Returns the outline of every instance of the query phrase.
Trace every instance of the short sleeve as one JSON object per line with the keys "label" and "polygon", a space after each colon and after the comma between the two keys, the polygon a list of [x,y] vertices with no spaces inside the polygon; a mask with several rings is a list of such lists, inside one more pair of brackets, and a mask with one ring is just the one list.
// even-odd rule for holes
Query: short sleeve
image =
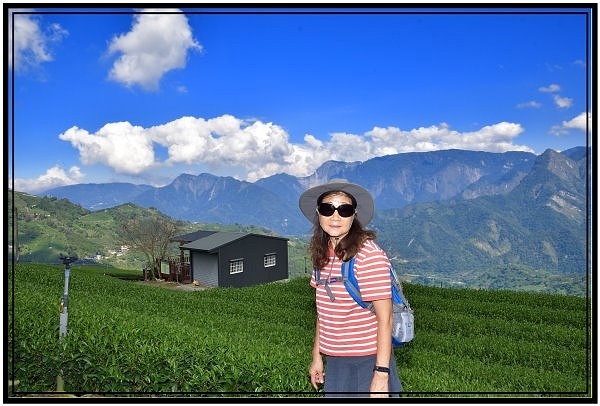
{"label": "short sleeve", "polygon": [[368,301],[388,299],[392,297],[391,290],[390,267],[390,262],[385,252],[373,241],[369,240],[363,246],[356,257],[355,266],[355,273],[363,301]]}

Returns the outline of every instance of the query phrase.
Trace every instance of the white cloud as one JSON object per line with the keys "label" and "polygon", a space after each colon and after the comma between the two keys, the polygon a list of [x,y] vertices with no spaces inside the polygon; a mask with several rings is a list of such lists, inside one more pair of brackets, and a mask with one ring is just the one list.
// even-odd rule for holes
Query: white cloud
{"label": "white cloud", "polygon": [[80,183],[84,176],[81,172],[79,167],[75,166],[71,167],[67,173],[59,166],[54,166],[46,171],[46,173],[35,179],[28,179],[14,178],[14,190],[32,193],[41,192],[56,187]]}
{"label": "white cloud", "polygon": [[192,32],[185,15],[176,10],[161,9],[162,12],[173,12],[173,14],[153,14],[151,9],[144,9],[142,14],[135,14],[131,31],[113,38],[108,49],[109,54],[120,54],[109,74],[110,79],[124,84],[128,87],[138,85],[147,90],[155,90],[159,89],[159,83],[164,74],[174,69],[180,69],[186,66],[188,49],[202,51],[202,47],[192,36]]}
{"label": "white cloud", "polygon": [[89,165],[100,163],[111,167],[115,172],[125,174],[140,174],[154,165],[154,153],[151,139],[147,137],[142,127],[134,126],[127,122],[108,123],[95,134],[91,134],[84,130],[74,126],[58,136],[61,140],[68,141],[80,151],[80,159],[83,164]]}
{"label": "white cloud", "polygon": [[455,149],[476,150],[492,152],[519,151],[534,152],[530,147],[513,144],[513,140],[522,133],[523,129],[520,124],[503,122],[483,127],[477,131],[461,133],[450,129],[446,122],[438,126],[423,127],[407,131],[403,131],[395,127],[382,128],[376,127],[365,134],[373,139],[372,145],[375,156],[392,153],[413,152],[422,152],[447,149]]}
{"label": "white cloud", "polygon": [[541,87],[538,89],[540,92],[549,93],[554,93],[560,91],[560,86],[557,84],[552,84],[550,85],[545,87]]}
{"label": "white cloud", "polygon": [[[41,21],[31,14],[20,14],[20,12],[25,13],[34,12],[30,10],[13,9],[9,16],[8,45],[8,63],[10,68],[14,67],[16,72],[22,72],[39,66],[43,63],[54,60],[51,50],[51,46],[55,43],[59,42],[69,33],[58,24],[50,24],[45,28],[41,26]],[[14,17],[14,27],[11,25]],[[14,54],[13,51],[13,38],[14,40]]]}
{"label": "white cloud", "polygon": [[[578,129],[584,132],[588,130],[588,125],[590,128],[592,123],[591,120],[591,113],[582,112],[577,116],[569,121],[563,122],[563,126],[566,128]],[[587,121],[586,119],[587,116]]]}
{"label": "white cloud", "polygon": [[288,135],[281,127],[270,123],[264,123],[259,121],[247,122],[229,115],[219,117],[207,120],[191,117],[184,117],[163,125],[152,127],[147,130],[147,136],[155,142],[167,148],[168,152],[168,158],[165,163],[171,165],[183,163],[188,164],[201,163],[212,168],[221,168],[225,166],[242,166],[247,169],[249,178],[256,179],[266,172],[265,168],[284,168],[280,164],[285,162],[286,158],[293,154],[293,148],[289,142]]}
{"label": "white cloud", "polygon": [[555,103],[555,105],[559,108],[567,108],[571,107],[573,102],[571,98],[563,97],[558,96],[560,95],[554,95],[553,99]]}
{"label": "white cloud", "polygon": [[[282,172],[297,176],[308,176],[327,160],[352,161],[363,161],[374,157],[405,152],[421,152],[452,148],[496,152],[515,150],[534,152],[528,147],[512,143],[524,131],[520,124],[503,122],[483,127],[476,131],[462,133],[451,129],[447,124],[404,130],[394,127],[376,127],[364,134],[334,133],[326,140],[319,140],[309,134],[305,135],[303,142],[295,144],[290,142],[287,132],[280,126],[255,120],[243,120],[230,115],[225,115],[209,119],[186,116],[161,125],[145,128],[125,122],[107,124],[94,134],[74,126],[58,136],[64,141],[68,141],[79,151],[81,162],[86,165],[99,163],[108,166],[118,173],[141,176],[158,167],[183,165],[200,168],[209,167],[214,174],[222,174],[235,167],[244,169],[238,178],[253,181]],[[161,161],[156,158],[154,151],[155,144],[166,149],[168,157]]]}
{"label": "white cloud", "polygon": [[572,119],[567,121],[563,121],[562,124],[553,126],[549,132],[554,135],[561,136],[569,134],[570,130],[578,130],[585,133],[586,131],[591,133],[592,120],[591,113],[582,112],[577,116]]}
{"label": "white cloud", "polygon": [[561,87],[557,84],[552,84],[545,87],[541,87],[537,90],[544,93],[551,93],[555,94],[552,97],[555,105],[559,108],[568,108],[572,106],[573,102],[571,98],[566,97],[562,97],[556,93],[560,91]]}

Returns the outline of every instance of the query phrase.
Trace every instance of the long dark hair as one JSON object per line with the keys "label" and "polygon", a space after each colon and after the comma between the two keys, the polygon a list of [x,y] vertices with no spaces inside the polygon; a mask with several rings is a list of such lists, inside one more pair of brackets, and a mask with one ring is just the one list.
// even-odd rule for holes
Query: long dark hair
{"label": "long dark hair", "polygon": [[[366,240],[376,239],[376,233],[372,230],[365,229],[356,216],[355,217],[347,235],[344,236],[337,244],[334,251],[336,256],[343,261],[347,261],[356,255]],[[314,268],[323,268],[329,261],[329,237],[320,226],[318,213],[315,212],[315,216],[313,222],[313,233],[310,241],[309,250]],[[339,191],[331,191],[323,194],[317,200],[317,206],[323,199],[323,198],[332,194],[343,194],[352,199],[353,203],[356,207],[356,202],[353,196],[345,192]]]}

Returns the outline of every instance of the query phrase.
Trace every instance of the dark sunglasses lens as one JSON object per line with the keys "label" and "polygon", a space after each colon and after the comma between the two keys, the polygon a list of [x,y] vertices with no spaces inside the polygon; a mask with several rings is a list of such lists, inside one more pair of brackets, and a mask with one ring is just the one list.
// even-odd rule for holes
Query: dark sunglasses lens
{"label": "dark sunglasses lens", "polygon": [[334,214],[335,208],[332,204],[326,203],[322,203],[318,205],[318,213],[322,215],[328,217]]}
{"label": "dark sunglasses lens", "polygon": [[337,207],[338,214],[342,217],[349,217],[353,215],[355,211],[353,206],[349,204],[345,204]]}
{"label": "dark sunglasses lens", "polygon": [[354,207],[350,204],[345,204],[341,205],[336,208],[336,207],[329,203],[322,203],[318,205],[318,212],[323,216],[327,217],[332,216],[336,209],[341,217],[349,217],[353,215],[355,211]]}

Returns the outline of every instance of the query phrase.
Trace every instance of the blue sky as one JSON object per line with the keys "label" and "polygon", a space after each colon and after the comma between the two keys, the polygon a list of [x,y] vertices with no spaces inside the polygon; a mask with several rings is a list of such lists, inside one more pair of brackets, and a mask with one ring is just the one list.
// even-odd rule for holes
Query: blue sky
{"label": "blue sky", "polygon": [[591,144],[586,131],[587,117],[591,121],[591,47],[589,9],[505,8],[498,9],[434,8],[413,9],[396,6],[384,9],[309,8],[298,14],[297,9],[175,9],[173,13],[152,13],[145,9],[63,9],[30,9],[11,15],[9,31],[8,114],[9,182],[14,175],[14,189],[36,194],[53,187],[79,183],[127,182],[160,186],[170,183],[180,173],[208,173],[252,181],[281,172],[308,177],[326,160],[363,161],[377,156],[455,148],[496,152],[516,150],[539,154],[549,147],[558,151]]}

